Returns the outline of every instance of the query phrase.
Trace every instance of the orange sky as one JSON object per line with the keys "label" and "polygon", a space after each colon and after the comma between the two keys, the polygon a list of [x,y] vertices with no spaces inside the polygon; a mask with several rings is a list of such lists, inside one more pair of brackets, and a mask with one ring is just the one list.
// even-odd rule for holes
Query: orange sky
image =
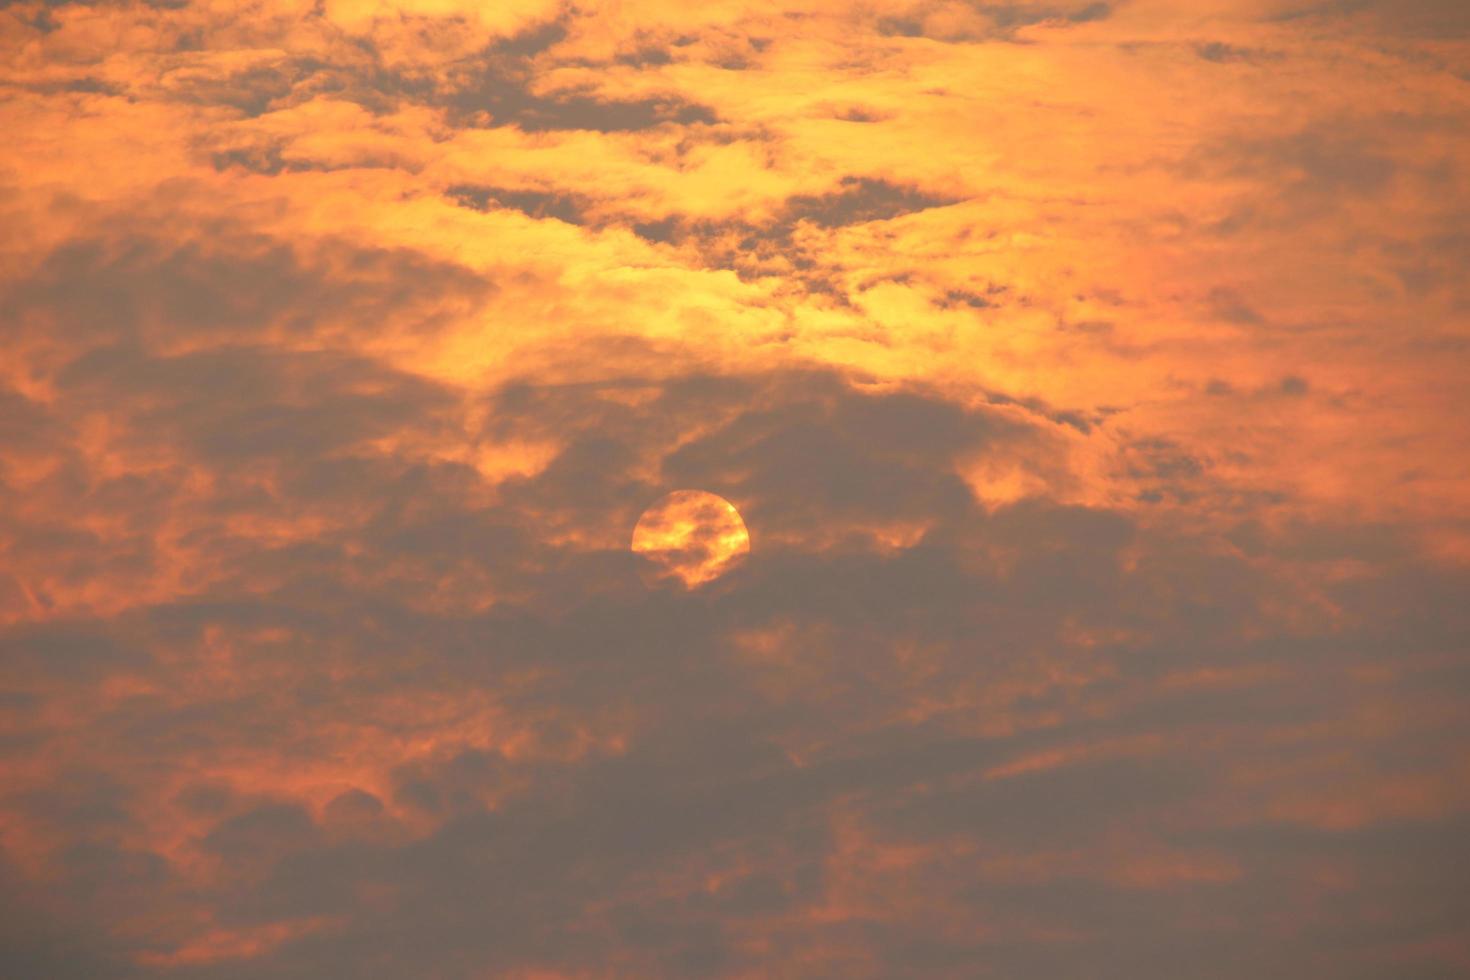
{"label": "orange sky", "polygon": [[[0,917],[0,974],[43,977],[1452,977],[1470,971],[1462,929],[1470,806],[1470,453],[1470,9],[1460,0],[1276,0],[792,3],[182,2],[0,5]],[[737,572],[690,593],[646,588],[627,547],[639,514],[678,488],[717,492],[740,509],[753,546]]]}

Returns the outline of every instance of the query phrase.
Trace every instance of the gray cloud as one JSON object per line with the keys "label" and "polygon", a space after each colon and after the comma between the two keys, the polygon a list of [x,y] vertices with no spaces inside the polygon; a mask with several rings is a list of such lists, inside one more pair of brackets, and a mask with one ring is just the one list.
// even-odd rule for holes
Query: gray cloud
{"label": "gray cloud", "polygon": [[526,131],[586,130],[605,133],[643,130],[666,125],[715,124],[718,120],[712,109],[672,94],[635,99],[607,99],[590,90],[564,89],[547,91],[537,84],[535,60],[564,37],[565,27],[555,22],[496,43],[480,56],[459,66],[449,86],[436,95],[455,121],[463,125],[516,126]]}
{"label": "gray cloud", "polygon": [[552,218],[570,224],[583,224],[585,203],[576,195],[546,191],[470,185],[457,185],[447,189],[448,196],[460,205],[476,210],[485,211],[499,208],[513,210],[537,219]]}
{"label": "gray cloud", "polygon": [[[1101,961],[1117,976],[1204,956],[1220,978],[1246,968],[1277,976],[1301,967],[1298,946],[1221,951],[1218,915],[1253,933],[1285,913],[1270,860],[1293,834],[1331,854],[1332,834],[1255,820],[1254,840],[1200,819],[1170,821],[1214,798],[1221,759],[1269,761],[1270,733],[1309,720],[1329,725],[1356,696],[1349,668],[1406,635],[1411,658],[1463,634],[1464,618],[1445,613],[1458,589],[1373,578],[1348,587],[1340,601],[1378,624],[1372,634],[1289,636],[1271,609],[1292,594],[1266,569],[1211,542],[1139,527],[1128,515],[1034,500],[987,511],[949,470],[957,456],[1034,449],[1041,432],[996,409],[963,408],[926,389],[865,393],[834,372],[626,379],[606,385],[511,385],[486,396],[491,436],[560,434],[566,446],[553,464],[478,504],[471,472],[351,453],[384,427],[432,431],[455,401],[431,386],[345,357],[227,349],[181,359],[112,352],[80,359],[60,378],[66,399],[115,405],[138,439],[164,440],[218,473],[265,464],[284,471],[281,502],[364,507],[364,520],[289,548],[205,535],[234,570],[202,594],[38,638],[8,630],[5,648],[54,665],[87,649],[93,685],[121,671],[163,678],[157,657],[187,665],[205,634],[228,637],[245,663],[292,678],[285,687],[220,693],[185,703],[149,695],[114,703],[88,725],[115,753],[156,758],[287,738],[309,760],[314,728],[379,700],[485,689],[526,720],[544,754],[523,758],[471,747],[399,767],[391,795],[344,790],[317,816],[294,800],[239,797],[197,785],[179,803],[211,822],[197,846],[225,864],[231,884],[202,898],[231,928],[320,919],[338,924],[291,939],[250,961],[174,968],[189,977],[354,975],[463,977],[535,964],[592,969],[616,954],[641,974],[719,976],[759,967],[738,937],[818,907],[838,883],[836,814],[850,810],[883,842],[955,841],[1040,864],[1019,884],[968,863],[922,862],[909,873],[959,914],[1007,922],[1003,935],[964,940],[904,917],[822,926],[804,938],[896,976],[994,967],[1081,977]],[[538,527],[623,528],[666,487],[711,487],[743,501],[758,547],[747,567],[707,593],[645,593],[624,554],[546,544]],[[81,773],[24,806],[96,841],[70,851],[66,888],[95,898],[98,923],[122,911],[113,901],[163,909],[179,884],[167,860],[107,843],[143,805],[118,784]],[[1048,853],[1107,850],[1119,833],[1134,847],[1227,854],[1243,876],[1138,888],[1084,866],[1046,872]],[[1255,525],[1238,536],[1247,554],[1308,563],[1363,555],[1382,565],[1413,560],[1388,530],[1359,538],[1299,527],[1295,541]],[[760,548],[761,535],[913,518],[936,522],[919,543],[887,553],[856,537],[835,547]],[[984,774],[1023,755],[1160,735],[1220,747],[1097,757],[999,780]],[[415,607],[419,589],[473,565],[515,598],[484,611],[442,615]],[[1177,672],[1281,666],[1319,671],[1317,684],[1161,690],[1158,681]],[[641,719],[637,739],[616,755],[568,756],[579,726],[628,713]],[[1153,479],[1179,481],[1198,472],[1173,446],[1139,444]],[[762,667],[742,654],[740,635],[788,630],[790,657]],[[1440,888],[1383,850],[1381,874],[1406,897]],[[1379,938],[1409,941],[1435,926],[1406,910]],[[1089,936],[1063,948],[1024,940],[1028,930],[1069,927]],[[436,822],[427,836],[408,837],[387,804]],[[1094,669],[1087,696],[1045,677]],[[689,868],[733,882],[709,893],[680,876]],[[96,658],[118,636],[152,656]],[[266,500],[220,499],[221,513],[255,513]],[[1133,639],[1080,646],[1074,630]],[[930,718],[905,714],[926,700],[951,706]],[[966,732],[1007,717],[1011,735]],[[659,484],[627,475],[651,458]],[[1419,620],[1440,624],[1436,633],[1400,631]],[[928,650],[921,671],[897,653]],[[334,665],[352,665],[348,680],[329,680]],[[986,695],[1021,680],[1020,695]],[[778,930],[773,948],[797,951]],[[14,962],[48,962],[22,949]]]}
{"label": "gray cloud", "polygon": [[1327,0],[1295,6],[1275,16],[1278,21],[1289,21],[1307,18],[1335,19],[1356,16],[1366,17],[1375,26],[1392,34],[1432,38],[1459,38],[1470,34],[1470,10],[1457,0]]}
{"label": "gray cloud", "polygon": [[61,332],[73,343],[140,343],[182,335],[225,341],[258,341],[273,327],[302,337],[337,322],[361,329],[384,321],[386,311],[412,319],[414,309],[422,310],[420,329],[433,323],[444,296],[471,299],[489,294],[495,287],[461,266],[430,260],[420,254],[327,241],[310,251],[221,224],[185,239],[167,239],[130,233],[74,240],[56,249],[33,276],[0,294],[0,312],[11,324],[41,323]]}
{"label": "gray cloud", "polygon": [[988,29],[977,31],[967,28],[956,29],[946,22],[932,23],[926,18],[940,8],[938,4],[921,3],[902,15],[881,17],[876,24],[878,34],[912,37],[927,37],[948,42],[971,42],[1014,39],[1018,31],[1026,27],[1049,22],[1079,24],[1106,19],[1113,13],[1113,3],[1078,0],[1068,3],[991,3],[967,1],[965,5],[985,19]]}
{"label": "gray cloud", "polygon": [[[1413,526],[1304,520],[1200,505],[1226,492],[1208,454],[1171,439],[1115,433],[1104,413],[1060,410],[1023,394],[972,392],[975,404],[922,384],[869,388],[849,372],[813,366],[722,373],[678,348],[623,343],[624,362],[647,365],[586,383],[462,390],[332,348],[332,329],[360,339],[385,320],[429,331],[451,301],[474,305],[496,287],[469,269],[404,250],[275,241],[222,226],[189,236],[98,231],[58,248],[2,297],[18,335],[60,340],[40,398],[0,388],[5,554],[17,567],[0,612],[72,605],[48,623],[0,626],[7,764],[66,750],[88,761],[8,799],[22,825],[3,842],[61,834],[45,883],[0,863],[4,965],[35,976],[470,978],[534,966],[646,976],[745,976],[800,961],[807,976],[1382,976],[1389,949],[1450,935],[1463,894],[1463,802],[1414,790],[1413,777],[1448,772],[1466,728],[1453,693],[1465,684],[1466,575],[1424,558]],[[625,101],[539,87],[540,62],[564,36],[555,24],[498,44],[455,69],[443,88],[408,78],[385,90],[444,106],[461,123],[610,132],[716,122],[712,111],[670,95]],[[822,193],[790,197],[770,223],[699,224],[674,216],[635,229],[647,239],[695,248],[748,272],[769,260],[825,283],[820,248],[796,248],[797,238],[941,207],[953,200],[901,181],[848,175]],[[755,539],[749,562],[708,589],[688,594],[644,589],[625,545],[639,512],[667,490],[714,490],[738,502]],[[1207,172],[1302,182],[1330,195],[1377,193],[1402,172],[1379,143],[1312,130],[1209,148]],[[1120,477],[1148,506],[1064,503],[1049,487],[1002,506],[978,501],[956,467],[975,458],[1068,474],[1063,437],[1115,436]],[[592,193],[461,184],[446,191],[464,205],[594,225]],[[288,927],[252,955],[154,968],[147,956],[175,950],[184,910],[227,932]],[[554,443],[545,468],[492,483],[470,464],[419,447],[477,443]],[[231,81],[198,97],[258,114],[296,97],[317,65]],[[1083,23],[1109,6],[981,5],[1000,35],[1048,17]],[[1270,318],[1225,288],[1204,298],[1216,316],[1249,327]],[[1311,399],[1320,388],[1284,370],[1250,397]],[[158,823],[209,872],[138,842]],[[1004,292],[953,289],[937,302],[987,310]],[[295,775],[327,770],[335,781],[316,802],[297,796]],[[106,419],[106,447],[88,446],[86,423]],[[1435,975],[1436,964],[1393,964],[1394,975]],[[568,355],[585,365],[608,354],[590,343]],[[186,581],[152,589],[157,574],[181,568]],[[886,542],[879,531],[913,525],[913,538]]]}

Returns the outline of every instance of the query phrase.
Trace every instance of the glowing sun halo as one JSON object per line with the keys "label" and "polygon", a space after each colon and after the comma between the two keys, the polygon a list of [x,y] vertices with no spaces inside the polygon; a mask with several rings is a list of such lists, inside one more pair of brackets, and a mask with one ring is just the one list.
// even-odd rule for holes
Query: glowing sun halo
{"label": "glowing sun halo", "polygon": [[633,531],[631,548],[641,559],[646,579],[652,584],[678,584],[687,589],[694,589],[719,577],[740,563],[750,550],[749,533],[735,506],[718,495],[696,490],[679,490],[665,496],[644,512]]}

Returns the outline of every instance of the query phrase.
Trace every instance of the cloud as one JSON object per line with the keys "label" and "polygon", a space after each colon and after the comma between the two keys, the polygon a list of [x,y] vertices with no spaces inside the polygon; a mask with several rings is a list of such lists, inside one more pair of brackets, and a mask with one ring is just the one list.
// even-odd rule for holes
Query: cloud
{"label": "cloud", "polygon": [[[1183,18],[1152,3],[904,3],[873,5],[348,5],[236,9],[125,4],[6,7],[0,159],[0,572],[0,964],[26,975],[175,977],[790,976],[1449,976],[1470,962],[1453,918],[1466,812],[1466,526],[1459,278],[1465,191],[1453,12],[1437,5],[1208,3]],[[679,488],[718,493],[739,507],[753,544],[741,566],[693,591],[646,589],[628,542],[644,509]]]}
{"label": "cloud", "polygon": [[[231,543],[233,572],[189,599],[99,621],[88,648],[120,635],[155,653],[149,661],[100,659],[86,688],[101,694],[128,676],[150,693],[103,700],[92,724],[114,759],[195,757],[168,784],[199,770],[226,773],[233,790],[150,803],[151,789],[80,777],[22,801],[23,812],[71,835],[125,833],[133,858],[71,850],[77,868],[111,883],[160,876],[142,911],[161,915],[197,854],[217,863],[228,884],[207,900],[218,931],[183,969],[201,974],[296,973],[349,962],[386,976],[410,967],[452,974],[467,955],[477,969],[590,968],[611,958],[651,971],[748,969],[748,937],[781,943],[792,919],[859,903],[816,934],[831,956],[875,955],[881,963],[1039,961],[1043,947],[953,940],[913,919],[925,905],[911,896],[876,920],[857,910],[870,894],[843,870],[846,820],[909,856],[906,872],[979,914],[1027,880],[1037,902],[1009,906],[1022,935],[1085,921],[1101,927],[1105,906],[1161,914],[1153,889],[1230,893],[1242,872],[1218,858],[1147,857],[1166,846],[1155,817],[1217,792],[1199,753],[1231,751],[1238,765],[1306,711],[1332,717],[1337,700],[1273,682],[1270,657],[1249,639],[1310,611],[1312,601],[1260,566],[1111,513],[1035,500],[992,511],[971,496],[953,469],[961,457],[1047,441],[1044,419],[1021,425],[1005,406],[967,409],[930,390],[864,390],[834,371],[625,380],[602,386],[506,386],[486,403],[496,434],[559,432],[565,445],[551,464],[485,498],[473,479],[444,482],[425,472],[399,497],[382,471],[360,470],[352,482],[308,484],[297,499],[346,501],[358,486],[377,488],[361,522],[301,546]],[[69,387],[107,385],[120,406],[146,392],[154,410],[131,423],[221,475],[236,465],[297,467],[350,450],[372,435],[372,403],[339,408],[340,385],[400,392],[366,367],[302,352],[275,360],[268,385],[251,380],[273,360],[236,356],[224,385],[194,362],[175,376],[124,360],[69,369]],[[751,565],[714,591],[682,597],[643,592],[619,543],[641,504],[686,481],[725,490],[742,503],[758,547]],[[480,566],[502,599],[481,611],[419,605],[417,589],[451,582],[455,565]],[[278,440],[217,442],[277,399],[300,404]],[[1136,838],[1114,858],[1048,856],[1059,841],[1102,842],[1125,829]],[[382,417],[426,426],[451,403],[431,388]],[[226,680],[212,691],[168,692],[155,684],[187,665]],[[898,544],[867,533],[906,519],[932,522],[919,537]],[[1223,671],[1224,684],[1158,685],[1179,671]],[[1217,824],[1194,819],[1195,852],[1215,853]],[[190,831],[146,830],[160,804]],[[281,775],[294,759],[310,773],[296,798]],[[1070,762],[1064,746],[1080,738],[1105,750]],[[217,503],[247,513],[268,502],[247,497]],[[519,528],[499,546],[475,529]],[[1060,752],[1056,762],[1029,769],[1025,755]],[[166,436],[161,420],[178,416],[192,427]],[[1168,724],[1182,740],[1172,752],[1156,733]],[[1229,728],[1251,709],[1262,730]],[[163,413],[174,390],[197,401]],[[1008,871],[995,854],[1032,855]],[[1273,538],[1255,554],[1290,556]],[[363,763],[331,764],[349,745]],[[80,676],[50,696],[80,694]]]}
{"label": "cloud", "polygon": [[232,235],[224,228],[211,240],[177,238],[165,240],[140,234],[72,241],[50,254],[32,276],[4,296],[5,312],[14,322],[62,331],[68,341],[107,344],[165,343],[182,335],[246,343],[281,336],[306,337],[337,324],[359,329],[366,323],[416,315],[399,307],[413,303],[419,310],[418,330],[435,317],[437,305],[457,294],[469,299],[493,292],[495,286],[462,267],[430,260],[415,252],[356,247],[335,241],[307,249],[260,235]]}
{"label": "cloud", "polygon": [[1327,2],[1295,6],[1277,15],[1280,19],[1289,21],[1302,18],[1339,19],[1359,19],[1372,27],[1390,34],[1417,37],[1462,38],[1470,31],[1470,18],[1463,5],[1449,0],[1411,0],[1391,3],[1380,0],[1331,0]]}
{"label": "cloud", "polygon": [[1227,43],[1217,41],[1195,43],[1194,48],[1197,55],[1205,60],[1218,63],[1241,62],[1249,63],[1257,61],[1268,56],[1261,52],[1246,48],[1237,47]]}
{"label": "cloud", "polygon": [[583,205],[574,196],[534,190],[461,185],[449,188],[449,195],[459,204],[482,211],[494,208],[507,208],[537,219],[552,218],[571,224],[584,224]]}
{"label": "cloud", "polygon": [[663,125],[713,124],[717,120],[711,109],[671,95],[633,99],[601,98],[596,93],[574,89],[536,91],[532,59],[565,38],[565,29],[555,23],[494,44],[481,60],[459,67],[445,101],[457,118],[473,125],[515,125],[528,132],[555,130],[587,130],[604,133],[642,130]]}
{"label": "cloud", "polygon": [[993,3],[966,2],[920,4],[900,14],[879,19],[878,26],[879,33],[912,37],[927,37],[950,42],[969,42],[1000,39],[1013,40],[1022,29],[1035,26],[1083,24],[1108,18],[1114,9],[1112,4],[1100,2],[1059,4],[1026,2],[1016,3]]}

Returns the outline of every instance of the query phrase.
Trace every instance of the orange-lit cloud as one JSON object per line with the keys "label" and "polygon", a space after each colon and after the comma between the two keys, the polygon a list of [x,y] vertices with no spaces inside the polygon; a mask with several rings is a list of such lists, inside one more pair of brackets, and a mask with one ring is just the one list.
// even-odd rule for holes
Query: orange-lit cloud
{"label": "orange-lit cloud", "polygon": [[[1455,916],[1466,823],[1470,440],[1466,395],[1470,187],[1470,18],[1455,0],[1069,0],[467,5],[453,0],[24,3],[0,7],[0,874],[0,974],[27,976],[1097,976],[1449,976],[1470,968]],[[749,529],[749,555],[718,589],[647,589],[629,545],[650,502],[691,487],[731,500]]]}

